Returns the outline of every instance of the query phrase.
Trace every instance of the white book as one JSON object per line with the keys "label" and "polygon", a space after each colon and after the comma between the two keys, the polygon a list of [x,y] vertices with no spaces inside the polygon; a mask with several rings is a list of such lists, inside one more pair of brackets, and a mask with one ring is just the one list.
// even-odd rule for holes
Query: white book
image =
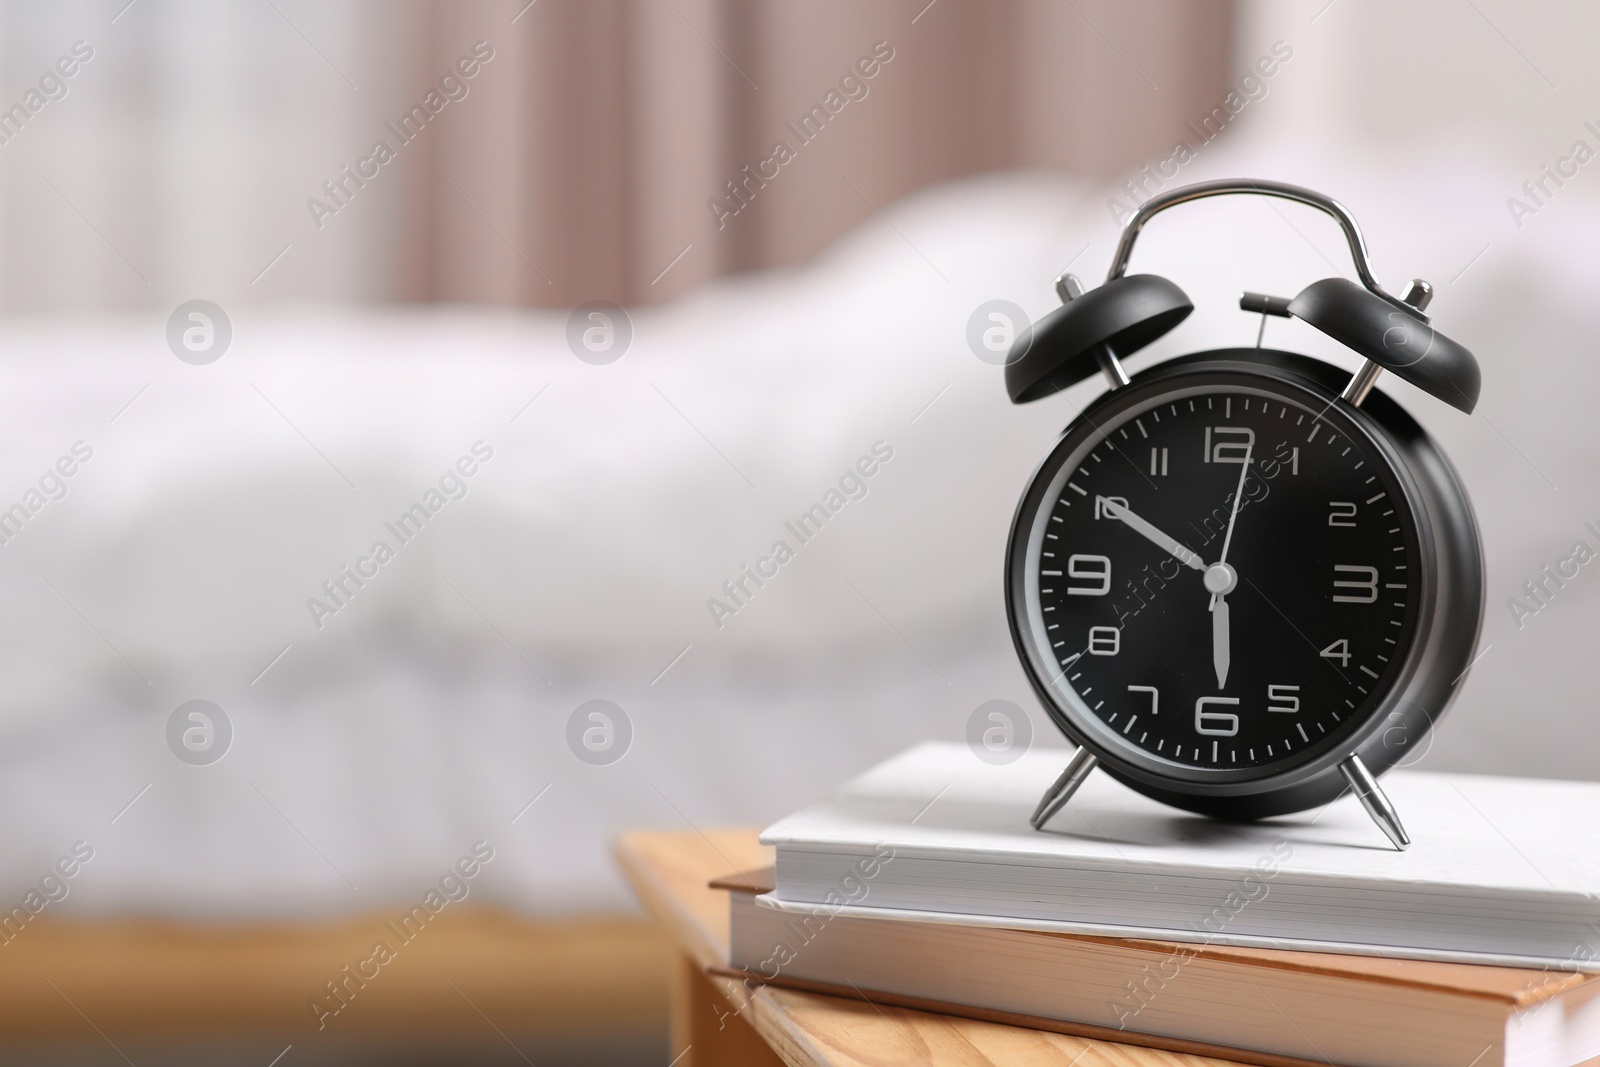
{"label": "white book", "polygon": [[926,743],[878,765],[823,801],[768,827],[760,840],[776,848],[776,891],[758,898],[762,906],[809,912],[823,905],[836,914],[1273,948],[1306,949],[1425,959],[1600,971],[1600,784],[1395,771],[1382,779],[1414,842],[1408,851],[1395,852],[1352,795],[1321,809],[1250,824],[1230,824],[1178,811],[1141,796],[1102,773],[1093,774],[1044,833],[1031,830],[1027,817],[1068,759],[1068,752],[1035,749],[1007,767],[986,765],[961,744]]}
{"label": "white book", "polygon": [[1350,1067],[1572,1067],[1600,1056],[1600,977],[1531,969],[1098,937],[978,926],[884,920],[816,911],[796,913],[759,906],[750,885],[767,872],[748,872],[723,881],[731,891],[729,973],[735,977],[901,1006],[1271,1067],[1334,1063]]}

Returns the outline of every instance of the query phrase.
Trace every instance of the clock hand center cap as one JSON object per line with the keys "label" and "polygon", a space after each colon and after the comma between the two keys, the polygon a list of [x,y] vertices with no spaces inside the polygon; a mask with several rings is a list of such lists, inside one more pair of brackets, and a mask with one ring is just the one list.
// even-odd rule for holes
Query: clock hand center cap
{"label": "clock hand center cap", "polygon": [[1237,584],[1238,577],[1236,572],[1231,565],[1219,562],[1206,567],[1203,577],[1203,583],[1207,591],[1215,595],[1225,595],[1233,591]]}

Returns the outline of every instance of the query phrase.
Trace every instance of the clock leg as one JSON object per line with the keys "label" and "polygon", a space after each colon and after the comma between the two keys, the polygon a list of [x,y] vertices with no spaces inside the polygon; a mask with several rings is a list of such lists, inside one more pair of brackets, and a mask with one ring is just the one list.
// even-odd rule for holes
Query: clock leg
{"label": "clock leg", "polygon": [[1097,757],[1081,746],[1074,755],[1066,768],[1044,795],[1030,819],[1031,826],[1039,831],[1071,798],[1097,764]]}
{"label": "clock leg", "polygon": [[1353,755],[1340,764],[1340,768],[1349,784],[1370,816],[1384,832],[1398,850],[1404,850],[1411,844],[1395,809],[1369,770],[1359,756]]}

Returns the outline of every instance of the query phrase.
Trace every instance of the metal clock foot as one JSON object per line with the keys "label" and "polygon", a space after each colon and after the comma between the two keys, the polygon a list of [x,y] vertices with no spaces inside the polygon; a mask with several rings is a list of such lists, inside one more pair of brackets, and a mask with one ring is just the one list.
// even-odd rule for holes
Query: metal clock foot
{"label": "metal clock foot", "polygon": [[1040,830],[1071,798],[1098,763],[1098,758],[1086,748],[1080,746],[1066,768],[1044,795],[1030,819],[1030,824],[1034,830]]}
{"label": "metal clock foot", "polygon": [[1410,841],[1392,804],[1360,757],[1353,754],[1340,764],[1340,769],[1370,816],[1384,832],[1398,850],[1404,851],[1409,845]]}

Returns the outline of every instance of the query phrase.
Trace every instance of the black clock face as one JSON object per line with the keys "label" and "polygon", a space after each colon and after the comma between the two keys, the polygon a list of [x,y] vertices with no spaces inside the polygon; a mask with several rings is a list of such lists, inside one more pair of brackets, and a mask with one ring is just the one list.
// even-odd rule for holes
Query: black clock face
{"label": "black clock face", "polygon": [[1129,389],[1144,396],[1069,434],[1042,469],[1018,519],[1020,581],[1012,580],[1018,631],[1033,669],[1057,710],[1102,749],[1181,779],[1243,780],[1273,775],[1319,756],[1363,725],[1401,675],[1413,643],[1421,598],[1418,530],[1401,482],[1380,448],[1343,410],[1308,391],[1262,376],[1226,373]]}

